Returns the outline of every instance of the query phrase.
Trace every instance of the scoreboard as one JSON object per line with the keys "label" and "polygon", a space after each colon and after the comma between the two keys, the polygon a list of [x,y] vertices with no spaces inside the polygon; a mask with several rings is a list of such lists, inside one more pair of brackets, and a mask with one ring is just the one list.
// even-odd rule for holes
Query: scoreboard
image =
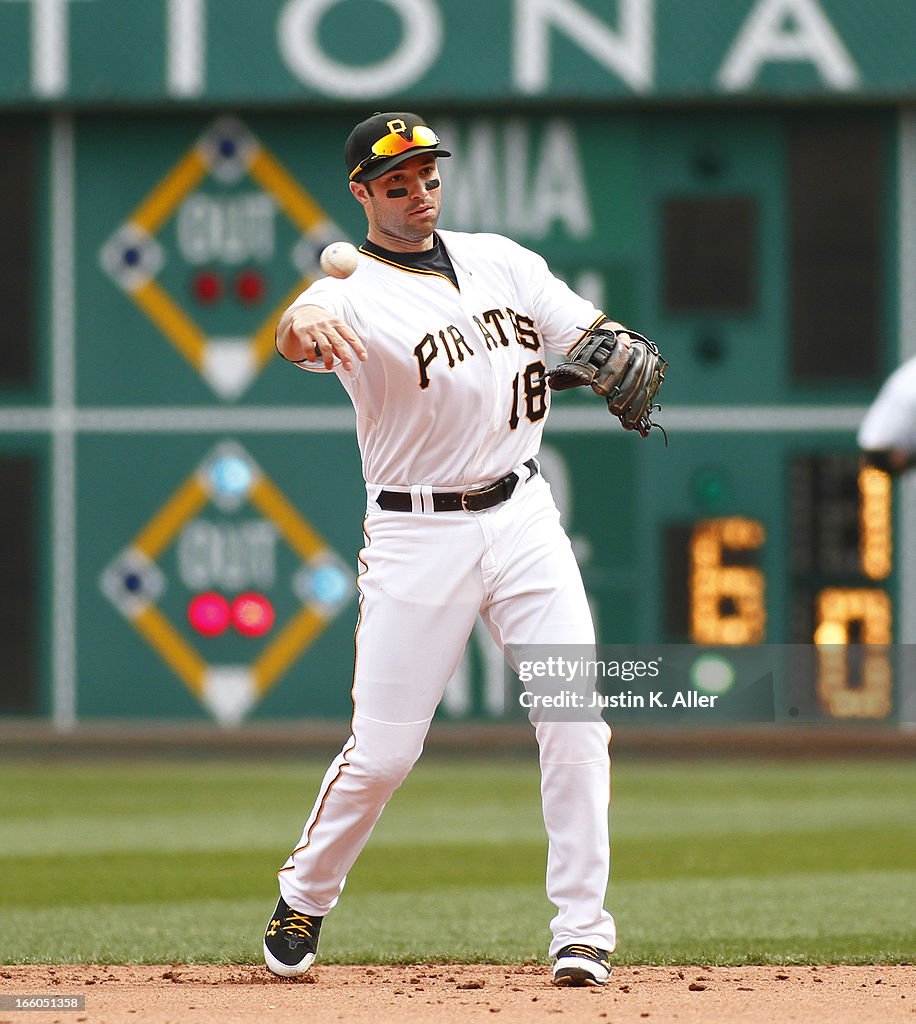
{"label": "scoreboard", "polygon": [[[13,558],[0,574],[0,593],[28,595],[28,614],[7,615],[19,686],[5,680],[6,710],[48,714],[63,725],[82,718],[212,718],[229,727],[247,718],[346,717],[356,612],[355,574],[364,500],[350,401],[334,379],[301,374],[273,356],[273,328],[281,310],[318,273],[317,254],[332,239],[362,240],[364,217],[346,189],[339,149],[352,118],[326,114],[201,112],[164,118],[110,112],[0,128],[24,155],[5,195],[31,195],[32,222],[44,240],[15,287],[34,297],[17,328],[32,337],[31,356],[0,366],[0,481],[18,497],[0,523]],[[578,112],[476,117],[427,111],[454,157],[442,163],[445,228],[506,232],[544,255],[559,274],[617,318],[657,339],[671,365],[658,418],[671,439],[624,433],[590,391],[554,395],[542,461],[580,562],[602,644],[657,644],[711,652],[736,665],[761,652],[775,665],[804,661],[804,671],[783,673],[781,713],[788,718],[897,723],[909,717],[910,675],[901,664],[900,497],[886,474],[859,466],[854,429],[898,353],[897,216],[886,196],[895,186],[896,121],[881,108],[854,114],[743,112]],[[501,718],[514,711],[501,657],[477,630],[443,703],[443,715]],[[857,151],[854,173],[840,172]]]}
{"label": "scoreboard", "polygon": [[[695,644],[719,646],[760,645],[784,636],[788,661],[795,664],[797,673],[807,673],[808,699],[798,693],[798,681],[786,683],[782,713],[797,717],[800,703],[830,719],[887,719],[895,705],[894,674],[906,671],[902,659],[895,663],[893,579],[893,490],[889,475],[861,464],[855,452],[826,452],[788,455],[783,464],[784,480],[774,482],[783,503],[776,516],[719,515],[667,528],[667,574],[665,625],[671,634]],[[780,571],[774,576],[763,553],[768,544],[781,544]],[[863,644],[870,655],[863,662],[859,656]],[[810,650],[808,658],[798,656],[798,648]]]}
{"label": "scoreboard", "polygon": [[[786,480],[782,483],[785,555],[779,561],[788,570],[781,581],[768,580],[760,555],[766,544],[776,542],[778,528],[772,519],[738,515],[715,515],[687,524],[671,524],[666,527],[666,565],[669,576],[666,594],[665,625],[670,637],[702,644],[760,644],[775,633],[789,643],[851,643],[890,644],[893,637],[892,599],[887,587],[893,570],[893,495],[891,478],[881,470],[861,466],[856,453],[790,455],[784,468]],[[714,486],[708,469],[699,477],[698,486]],[[776,605],[767,596],[772,588],[779,594]],[[782,622],[771,620],[774,614],[782,616]]]}

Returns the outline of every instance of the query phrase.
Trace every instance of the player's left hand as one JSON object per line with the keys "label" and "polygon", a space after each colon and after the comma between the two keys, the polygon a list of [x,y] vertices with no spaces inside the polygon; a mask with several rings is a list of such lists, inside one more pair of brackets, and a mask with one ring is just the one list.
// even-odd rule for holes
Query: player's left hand
{"label": "player's left hand", "polygon": [[554,390],[563,390],[586,385],[607,400],[609,411],[618,418],[626,430],[637,430],[644,438],[656,424],[651,419],[656,397],[665,377],[668,363],[661,355],[657,345],[642,335],[616,324],[605,323],[600,327],[586,331],[582,340],[569,352],[568,359],[547,373],[549,386]]}

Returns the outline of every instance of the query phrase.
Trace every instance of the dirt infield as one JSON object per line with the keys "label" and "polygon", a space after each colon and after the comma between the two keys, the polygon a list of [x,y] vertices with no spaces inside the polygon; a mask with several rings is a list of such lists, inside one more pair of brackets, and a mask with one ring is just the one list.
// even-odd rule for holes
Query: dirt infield
{"label": "dirt infield", "polygon": [[0,996],[84,996],[86,1009],[67,1011],[0,1011],[0,1024],[84,1024],[219,1022],[223,1024],[329,1022],[344,1021],[348,1024],[438,1024],[442,1022],[522,1024],[561,1020],[594,1024],[760,1024],[795,1020],[801,1024],[871,1024],[916,1023],[916,967],[863,966],[761,967],[619,967],[605,989],[556,989],[544,966],[440,965],[393,966],[316,966],[307,977],[292,982],[274,978],[259,966],[0,966]]}

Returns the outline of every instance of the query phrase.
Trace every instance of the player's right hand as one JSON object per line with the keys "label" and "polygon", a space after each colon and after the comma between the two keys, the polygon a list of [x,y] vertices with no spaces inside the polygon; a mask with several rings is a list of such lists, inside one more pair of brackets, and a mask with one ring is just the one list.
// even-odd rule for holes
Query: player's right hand
{"label": "player's right hand", "polygon": [[344,369],[350,371],[353,367],[353,354],[362,362],[368,358],[365,346],[348,325],[337,317],[320,307],[311,305],[302,305],[286,311],[278,324],[276,335],[277,349],[286,359],[296,362],[321,362],[330,370],[338,359]]}

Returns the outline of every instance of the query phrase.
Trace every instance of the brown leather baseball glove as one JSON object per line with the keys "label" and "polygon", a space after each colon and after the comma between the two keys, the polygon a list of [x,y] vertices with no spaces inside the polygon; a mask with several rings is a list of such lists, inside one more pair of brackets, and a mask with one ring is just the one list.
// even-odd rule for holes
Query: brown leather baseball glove
{"label": "brown leather baseball glove", "polygon": [[603,326],[585,330],[583,338],[569,351],[567,359],[548,372],[548,382],[551,389],[560,391],[586,385],[606,399],[609,411],[618,418],[625,429],[636,430],[644,437],[657,425],[651,418],[652,411],[660,407],[655,402],[669,363],[662,357],[656,344],[644,336],[632,330],[616,330]]}

